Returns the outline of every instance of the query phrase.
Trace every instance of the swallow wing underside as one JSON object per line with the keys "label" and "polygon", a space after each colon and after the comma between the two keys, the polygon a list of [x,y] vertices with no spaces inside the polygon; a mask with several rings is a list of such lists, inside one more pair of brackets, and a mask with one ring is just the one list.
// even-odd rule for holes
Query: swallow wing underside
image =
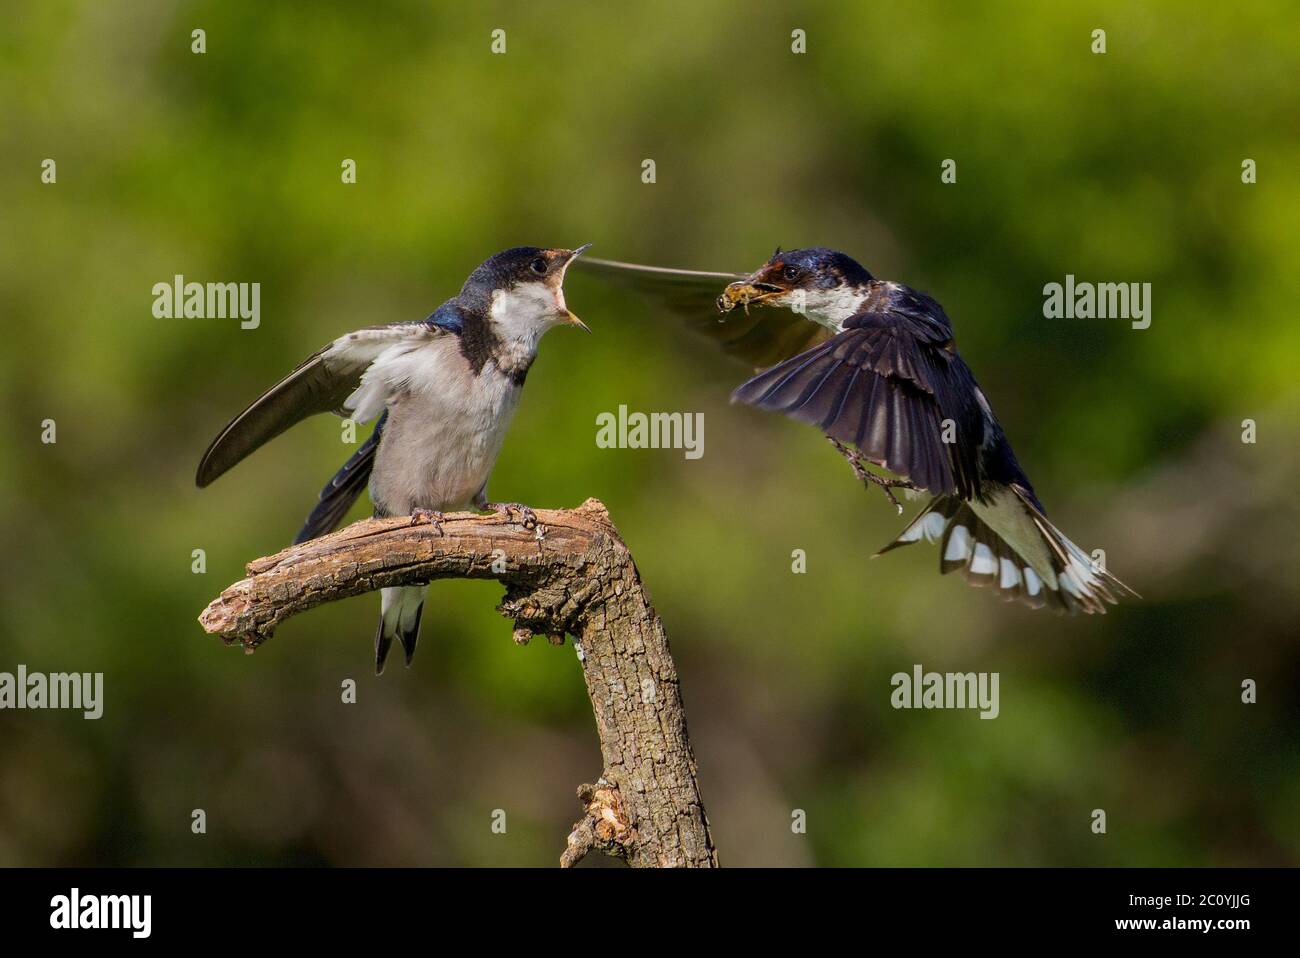
{"label": "swallow wing underside", "polygon": [[984,430],[979,412],[969,397],[975,384],[963,362],[908,317],[887,311],[861,314],[849,320],[840,334],[756,376],[736,389],[731,399],[784,414],[816,426],[839,441],[856,445],[866,458],[938,495],[958,493],[965,497],[978,487],[976,458]]}
{"label": "swallow wing underside", "polygon": [[349,408],[344,407],[366,378],[368,388],[376,377],[365,375],[383,356],[403,353],[447,332],[424,321],[371,327],[344,335],[315,353],[241,412],[215,438],[202,457],[196,476],[197,486],[206,486],[261,446],[308,416],[328,412],[345,415],[363,399],[354,417],[361,423],[379,414],[391,385],[379,381],[365,391],[374,395],[359,396]]}
{"label": "swallow wing underside", "polygon": [[745,278],[743,274],[660,267],[588,257],[575,261],[575,268],[635,290],[678,314],[693,331],[712,340],[726,352],[756,368],[766,368],[830,338],[831,332],[802,316],[783,309],[758,309],[748,312],[738,309],[721,315],[716,307],[717,299],[726,285]]}

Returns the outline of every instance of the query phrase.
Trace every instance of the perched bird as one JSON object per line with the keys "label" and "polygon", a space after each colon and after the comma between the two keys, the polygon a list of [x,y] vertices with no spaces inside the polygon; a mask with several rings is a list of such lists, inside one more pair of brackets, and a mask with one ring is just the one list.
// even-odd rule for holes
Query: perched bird
{"label": "perched bird", "polygon": [[[196,481],[201,488],[294,424],[315,413],[333,412],[361,423],[378,420],[370,436],[323,489],[295,544],[333,531],[367,484],[377,517],[412,515],[412,521],[440,522],[442,512],[473,507],[519,515],[527,528],[536,525],[532,511],[516,503],[488,503],[486,487],[542,336],[554,326],[569,325],[590,331],[567,307],[562,287],[566,270],[589,244],[574,250],[516,247],[491,256],[471,273],[459,293],[423,320],[368,327],[342,336],[315,353],[230,422],[211,443],[199,464]],[[415,650],[427,585],[383,588],[381,618],[375,636],[376,671],[381,671],[394,636],[401,642],[409,665]]]}
{"label": "perched bird", "polygon": [[[940,542],[941,574],[960,569],[971,584],[992,586],[1006,598],[1067,611],[1100,612],[1130,590],[1060,532],[1049,520],[981,388],[955,348],[952,325],[938,301],[899,283],[878,280],[850,256],[824,247],[782,252],[779,248],[768,261],[750,275],[667,269],[592,258],[584,266],[653,290],[692,315],[692,324],[719,342],[725,350],[763,369],[733,392],[732,400],[784,414],[820,428],[865,484],[879,486],[901,513],[891,489],[926,490],[934,496],[898,537],[876,555],[923,539]],[[715,291],[726,280],[712,322],[706,320],[705,290]],[[867,462],[903,478],[888,478],[866,469]],[[750,314],[750,307],[774,307],[782,311]]]}

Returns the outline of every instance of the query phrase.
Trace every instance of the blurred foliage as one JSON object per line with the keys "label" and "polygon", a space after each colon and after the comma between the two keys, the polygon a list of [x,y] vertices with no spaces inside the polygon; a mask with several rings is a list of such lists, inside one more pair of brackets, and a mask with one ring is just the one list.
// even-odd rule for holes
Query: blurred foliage
{"label": "blurred foliage", "polygon": [[[778,244],[838,246],[877,273],[931,291],[953,316],[960,342],[1057,522],[1145,596],[1103,618],[1066,619],[1007,605],[936,572],[932,546],[867,561],[901,524],[880,496],[865,494],[813,429],[726,403],[744,373],[647,304],[574,276],[567,298],[596,334],[548,336],[490,490],[494,497],[556,507],[602,497],[632,547],[673,642],[721,859],[727,864],[1292,865],[1300,859],[1300,518],[1297,514],[1300,203],[1300,49],[1291,5],[857,3],[383,4],[158,3],[7,3],[0,26],[0,389],[11,431],[0,465],[0,669],[104,671],[105,715],[0,712],[0,864],[555,864],[578,808],[572,789],[600,772],[594,731],[571,648],[513,647],[491,582],[436,585],[414,668],[369,675],[375,597],[333,604],[292,621],[252,659],[200,633],[196,613],[253,558],[285,545],[348,449],[327,417],[300,426],[201,493],[191,481],[199,453],[228,417],[312,350],[355,326],[424,316],[482,259],[504,246],[595,244],[598,255],[721,270],[752,269]],[[1001,717],[890,709],[890,676],[920,662],[929,670],[1000,672]],[[1042,318],[1042,287],[1067,275],[1153,284],[1153,325]],[[597,449],[594,417],[618,407],[704,411],[706,454]],[[151,286],[174,276],[262,283],[262,324],[153,318]],[[359,704],[339,704],[343,679],[358,679]],[[1091,809],[1107,809],[1109,834],[1090,834]],[[190,834],[192,808],[208,811],[208,835]],[[1240,704],[1242,679],[1259,682],[1259,704]],[[507,30],[507,55],[488,52],[492,29]],[[340,184],[342,159],[357,160],[358,183]],[[207,30],[207,54],[189,52],[193,28]],[[45,157],[58,160],[57,185],[38,178]],[[794,548],[808,551],[807,575],[790,573]],[[790,53],[793,28],[807,30],[808,53]],[[57,420],[57,445],[38,441],[44,419]],[[808,811],[808,834],[791,834],[794,808]],[[957,183],[939,182],[943,159],[957,159]],[[1258,162],[1258,184],[1240,182],[1245,157]],[[1246,417],[1258,421],[1258,443],[1239,441]],[[656,159],[657,183],[640,182],[642,159]],[[488,828],[495,808],[509,814],[505,836]],[[1106,55],[1089,52],[1097,27],[1108,31]],[[207,550],[207,574],[190,573],[195,548]]]}

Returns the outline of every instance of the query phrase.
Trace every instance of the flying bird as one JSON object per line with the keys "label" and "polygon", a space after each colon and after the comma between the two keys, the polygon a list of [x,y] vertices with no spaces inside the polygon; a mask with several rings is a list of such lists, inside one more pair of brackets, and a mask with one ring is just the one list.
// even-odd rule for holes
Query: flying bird
{"label": "flying bird", "polygon": [[[472,271],[457,296],[446,301],[425,319],[368,327],[343,335],[312,355],[231,421],[210,444],[199,465],[195,482],[203,488],[258,448],[306,417],[330,411],[362,423],[377,420],[371,435],[323,489],[294,543],[301,543],[332,531],[368,485],[376,517],[412,515],[412,522],[440,523],[442,512],[475,508],[519,515],[526,528],[537,524],[533,511],[517,503],[490,503],[485,490],[543,333],[560,325],[589,329],[567,307],[562,286],[568,267],[589,245],[572,250],[517,247],[495,254]],[[375,637],[376,672],[381,672],[394,637],[402,644],[409,667],[416,647],[427,585],[382,588],[382,613]]]}
{"label": "flying bird", "polygon": [[[951,321],[936,299],[899,283],[879,280],[848,255],[826,248],[778,250],[752,274],[672,269],[590,258],[583,267],[658,295],[726,351],[761,370],[733,392],[731,400],[787,415],[821,429],[867,487],[878,486],[902,513],[892,489],[925,490],[933,497],[903,531],[876,555],[923,540],[939,542],[941,574],[960,569],[971,584],[991,586],[1005,598],[1070,612],[1104,613],[1106,603],[1133,592],[1053,526],[971,370],[956,351]],[[888,478],[865,467],[869,462],[902,478]]]}

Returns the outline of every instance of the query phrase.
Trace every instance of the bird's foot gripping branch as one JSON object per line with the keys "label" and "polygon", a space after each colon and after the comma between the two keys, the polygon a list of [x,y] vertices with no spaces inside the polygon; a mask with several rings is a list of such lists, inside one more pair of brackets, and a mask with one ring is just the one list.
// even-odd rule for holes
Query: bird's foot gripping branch
{"label": "bird's foot gripping branch", "polygon": [[695,760],[689,744],[678,679],[662,623],[646,596],[632,558],[600,501],[590,499],[573,510],[536,510],[536,521],[547,529],[541,540],[513,514],[445,514],[436,529],[430,524],[411,525],[409,517],[367,520],[248,564],[248,576],[227,588],[199,617],[205,630],[251,651],[268,639],[284,620],[320,604],[378,589],[448,578],[496,578],[507,588],[499,612],[514,620],[514,640],[523,643],[539,633],[562,643],[566,633],[574,636],[599,736],[604,768],[599,784],[578,790],[585,810],[571,833],[561,864],[575,865],[590,848],[599,848],[640,867],[715,867],[717,860],[699,790]]}

